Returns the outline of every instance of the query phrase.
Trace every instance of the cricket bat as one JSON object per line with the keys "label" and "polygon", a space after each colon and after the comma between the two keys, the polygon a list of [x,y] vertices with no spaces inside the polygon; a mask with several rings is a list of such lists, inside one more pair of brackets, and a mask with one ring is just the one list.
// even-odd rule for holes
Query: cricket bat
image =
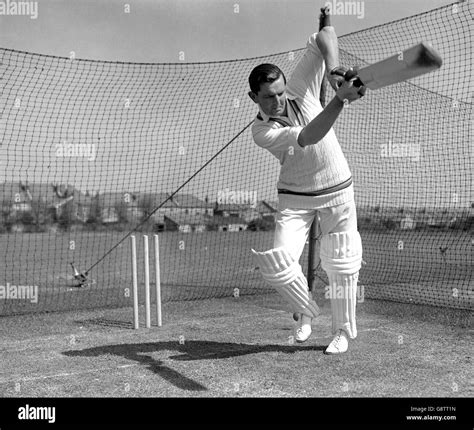
{"label": "cricket bat", "polygon": [[375,90],[407,80],[431,72],[440,68],[442,64],[442,60],[439,54],[429,45],[424,43],[420,43],[383,60],[356,71],[352,70],[347,71],[344,76],[347,81],[356,78],[353,84],[356,86],[364,85],[371,90]]}

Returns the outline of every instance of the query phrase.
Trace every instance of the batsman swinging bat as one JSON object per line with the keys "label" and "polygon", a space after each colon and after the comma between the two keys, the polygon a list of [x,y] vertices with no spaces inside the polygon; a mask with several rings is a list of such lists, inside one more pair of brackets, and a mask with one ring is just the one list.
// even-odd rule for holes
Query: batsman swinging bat
{"label": "batsman swinging bat", "polygon": [[420,43],[414,46],[388,58],[363,68],[357,71],[351,70],[347,71],[344,76],[347,81],[357,76],[354,82],[355,86],[365,85],[369,89],[374,90],[398,83],[430,72],[440,68],[442,64],[442,60],[439,54],[430,46],[424,43]]}

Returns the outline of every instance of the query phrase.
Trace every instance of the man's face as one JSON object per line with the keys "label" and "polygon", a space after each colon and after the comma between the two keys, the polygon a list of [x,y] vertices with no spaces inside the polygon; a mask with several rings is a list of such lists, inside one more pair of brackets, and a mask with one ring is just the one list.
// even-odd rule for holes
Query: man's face
{"label": "man's face", "polygon": [[281,76],[273,82],[261,84],[258,94],[251,92],[249,94],[252,99],[255,103],[258,103],[264,113],[269,116],[279,116],[286,115],[286,85],[283,76]]}

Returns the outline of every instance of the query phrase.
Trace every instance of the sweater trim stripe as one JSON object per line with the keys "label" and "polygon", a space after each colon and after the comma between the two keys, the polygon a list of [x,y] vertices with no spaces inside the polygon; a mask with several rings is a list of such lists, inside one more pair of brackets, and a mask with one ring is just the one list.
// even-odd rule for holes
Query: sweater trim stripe
{"label": "sweater trim stripe", "polygon": [[312,192],[302,192],[294,191],[283,189],[278,189],[278,194],[289,194],[307,196],[320,196],[330,194],[344,189],[352,185],[352,176],[349,179],[338,185],[330,187],[325,189]]}

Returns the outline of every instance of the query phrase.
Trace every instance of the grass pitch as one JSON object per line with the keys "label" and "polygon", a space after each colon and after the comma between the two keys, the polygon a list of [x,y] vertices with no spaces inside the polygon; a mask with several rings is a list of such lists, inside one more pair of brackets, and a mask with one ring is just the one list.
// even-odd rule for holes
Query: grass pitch
{"label": "grass pitch", "polygon": [[[164,304],[164,327],[134,331],[131,324],[132,312],[129,308],[7,317],[2,319],[0,391],[6,397],[315,397],[465,397],[471,395],[472,357],[469,345],[473,338],[469,330],[472,315],[468,312],[377,301],[366,301],[358,305],[358,339],[351,343],[349,352],[340,356],[327,356],[322,353],[331,339],[329,305],[324,306],[322,315],[314,321],[312,337],[304,344],[296,344],[292,341],[294,322],[278,295],[228,298]],[[439,316],[451,314],[449,319]]]}

